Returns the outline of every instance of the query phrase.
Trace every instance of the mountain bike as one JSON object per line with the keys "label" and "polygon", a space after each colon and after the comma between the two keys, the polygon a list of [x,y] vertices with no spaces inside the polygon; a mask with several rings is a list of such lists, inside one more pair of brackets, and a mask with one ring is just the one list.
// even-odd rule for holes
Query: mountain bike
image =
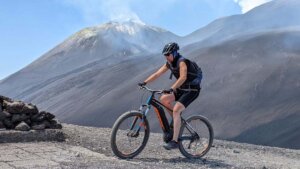
{"label": "mountain bike", "polygon": [[[139,154],[145,147],[149,138],[150,132],[149,121],[148,123],[147,115],[151,107],[153,107],[157,115],[161,129],[162,127],[163,134],[163,141],[167,143],[172,140],[173,135],[172,120],[170,124],[165,114],[164,108],[172,112],[172,110],[165,106],[155,98],[158,95],[164,94],[162,90],[153,90],[145,86],[141,87],[141,88],[151,93],[146,103],[140,106],[139,110],[133,110],[126,112],[119,117],[114,124],[112,129],[111,138],[111,147],[114,154],[118,157],[122,159],[128,159],[133,158]],[[182,120],[178,141],[179,145],[179,149],[182,154],[183,155],[188,158],[200,158],[204,156],[210,149],[212,145],[214,136],[212,127],[208,119],[200,115],[194,115]]]}

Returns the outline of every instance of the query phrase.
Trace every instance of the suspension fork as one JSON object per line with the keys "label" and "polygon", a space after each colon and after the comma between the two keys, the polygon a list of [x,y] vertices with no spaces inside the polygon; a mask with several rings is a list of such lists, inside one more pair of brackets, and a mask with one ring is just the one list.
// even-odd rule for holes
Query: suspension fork
{"label": "suspension fork", "polygon": [[[152,93],[152,95],[148,98],[147,103],[148,104],[144,104],[140,106],[139,111],[140,112],[142,113],[142,119],[140,124],[139,125],[138,132],[140,129],[142,124],[143,125],[144,123],[146,118],[149,111],[151,107],[151,102],[154,96],[154,93]],[[138,117],[136,117],[135,120],[136,123]],[[132,129],[135,124],[132,126],[131,125],[131,129]],[[146,110],[145,108],[146,106]]]}
{"label": "suspension fork", "polygon": [[[140,112],[142,113],[142,118],[140,124],[139,124],[137,129],[135,133],[135,134],[132,135],[138,136],[138,134],[142,126],[143,125],[144,125],[145,120],[149,111],[151,107],[151,105],[154,95],[154,94],[153,92],[149,98],[148,97],[147,104],[144,104],[140,106],[139,111]],[[132,124],[131,123],[130,132],[133,129],[138,119],[138,117],[135,117],[135,118]],[[145,108],[146,106],[146,110]]]}
{"label": "suspension fork", "polygon": [[[136,131],[130,135],[133,136],[138,136],[140,130],[145,121],[147,113],[148,113],[150,109],[150,105],[144,104],[140,107],[139,111],[142,112],[142,118],[140,124],[139,124],[137,129],[133,131]],[[133,130],[139,117],[137,116],[136,116],[131,124],[130,131]],[[144,107],[146,107],[146,110],[144,110]]]}

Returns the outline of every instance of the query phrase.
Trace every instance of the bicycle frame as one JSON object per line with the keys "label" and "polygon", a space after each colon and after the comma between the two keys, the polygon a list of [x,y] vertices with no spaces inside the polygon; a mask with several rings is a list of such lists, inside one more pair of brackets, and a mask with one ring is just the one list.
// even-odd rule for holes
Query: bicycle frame
{"label": "bicycle frame", "polygon": [[[143,113],[143,119],[146,118],[151,106],[153,106],[155,113],[156,111],[157,117],[163,132],[166,133],[170,133],[172,132],[170,128],[169,122],[165,114],[165,112],[163,108],[165,108],[170,111],[173,112],[173,110],[167,107],[155,98],[156,91],[152,91],[147,101],[147,103],[142,105],[139,110]],[[181,118],[183,123],[187,124],[188,127],[186,127],[189,132],[195,136],[190,137],[184,137],[178,139],[182,140],[190,140],[194,138],[196,135],[196,137],[200,137],[198,135],[192,127],[182,118]],[[132,130],[135,125],[137,118],[133,120],[130,131],[131,130]],[[137,130],[136,131],[136,135],[140,130],[140,126],[141,128],[140,124]],[[143,109],[145,106],[147,110],[143,111]],[[142,124],[143,122],[142,120]]]}
{"label": "bicycle frame", "polygon": [[[163,132],[171,133],[169,122],[167,118],[164,110],[163,107],[172,112],[173,110],[167,107],[155,98],[155,92],[152,92],[147,101],[147,103],[142,105],[139,110],[142,112],[144,117],[142,118],[146,118],[149,111],[151,107],[153,107],[156,114],[161,128]],[[145,106],[146,108],[146,110],[142,111]]]}

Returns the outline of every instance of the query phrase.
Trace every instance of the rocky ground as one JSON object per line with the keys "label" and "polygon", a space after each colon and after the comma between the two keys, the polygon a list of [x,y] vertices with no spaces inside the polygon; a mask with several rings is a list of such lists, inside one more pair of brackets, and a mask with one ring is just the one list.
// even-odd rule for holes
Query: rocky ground
{"label": "rocky ground", "polygon": [[[54,138],[48,142],[33,142],[29,138],[30,142],[17,142],[10,138],[7,143],[3,143],[6,137],[17,137],[20,133],[8,135],[7,133],[16,131],[0,131],[0,137],[2,140],[0,146],[0,168],[44,168],[123,168],[173,168],[250,168],[285,168],[300,169],[300,150],[294,150],[261,146],[224,141],[215,140],[212,148],[208,154],[202,159],[187,159],[182,156],[178,150],[167,151],[162,148],[163,143],[161,134],[157,134],[151,133],[149,141],[146,147],[142,153],[134,159],[130,160],[121,160],[113,156],[110,147],[110,135],[111,129],[87,127],[64,124],[63,132],[64,136],[56,133],[50,130],[48,132],[47,137],[52,134]],[[28,135],[31,135],[38,140],[44,140],[38,137],[46,137],[39,133],[38,135],[32,131],[28,131]],[[62,136],[65,140],[63,143],[61,140]]]}

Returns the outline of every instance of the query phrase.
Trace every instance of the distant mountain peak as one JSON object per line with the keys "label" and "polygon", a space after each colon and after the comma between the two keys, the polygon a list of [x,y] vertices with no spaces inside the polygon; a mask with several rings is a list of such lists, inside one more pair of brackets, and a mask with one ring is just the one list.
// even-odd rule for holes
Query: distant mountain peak
{"label": "distant mountain peak", "polygon": [[111,23],[124,24],[135,24],[146,25],[144,22],[138,19],[135,19],[130,18],[126,19],[118,20],[113,20],[107,23]]}
{"label": "distant mountain peak", "polygon": [[138,20],[128,19],[129,20],[115,21],[110,21],[104,24],[98,26],[95,28],[98,28],[106,30],[114,30],[118,32],[130,34],[128,35],[134,35],[137,33],[142,30],[149,30],[162,33],[164,32],[168,32],[168,31],[161,28],[145,24],[144,22]]}
{"label": "distant mountain peak", "polygon": [[101,25],[96,28],[107,30],[113,30],[117,32],[126,33],[124,34],[134,35],[142,29],[146,27],[146,24],[130,20],[129,21],[125,21],[119,22],[115,21],[111,21],[102,25]]}
{"label": "distant mountain peak", "polygon": [[128,20],[116,21],[110,21],[106,23],[97,26],[89,27],[83,29],[72,36],[72,38],[87,38],[98,35],[98,34],[102,32],[106,34],[108,30],[109,31],[112,32],[119,33],[131,36],[134,36],[142,32],[148,32],[150,31],[160,33],[167,33],[168,31],[158,27],[147,25],[141,21],[129,19]]}

